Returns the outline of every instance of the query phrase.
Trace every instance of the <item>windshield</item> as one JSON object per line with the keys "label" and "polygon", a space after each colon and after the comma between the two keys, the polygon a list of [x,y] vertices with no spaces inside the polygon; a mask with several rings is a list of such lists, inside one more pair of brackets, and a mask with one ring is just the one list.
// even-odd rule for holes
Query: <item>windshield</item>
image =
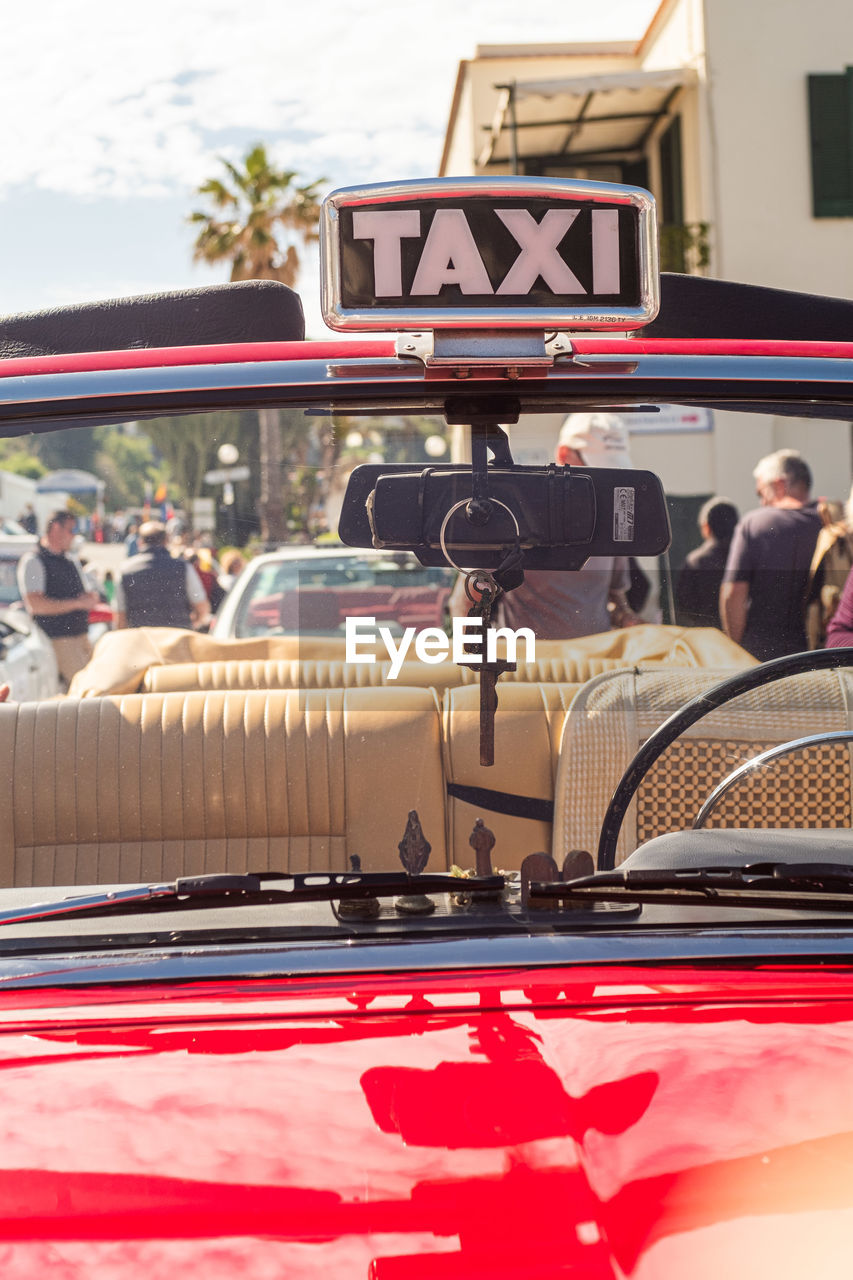
{"label": "windshield", "polygon": [[[527,885],[622,869],[684,870],[817,861],[851,865],[850,671],[805,661],[797,673],[765,684],[747,678],[763,661],[810,649],[823,656],[851,561],[841,476],[849,469],[850,427],[836,405],[825,420],[649,401],[523,414],[504,428],[510,450],[489,465],[571,474],[622,490],[659,480],[673,537],[659,554],[593,555],[571,570],[476,571],[447,512],[470,492],[471,429],[435,414],[374,412],[331,417],[292,407],[284,393],[273,408],[141,418],[33,434],[31,448],[55,458],[89,440],[88,462],[104,490],[73,504],[73,520],[52,554],[105,618],[102,637],[47,701],[22,701],[13,686],[1,728],[15,756],[15,808],[3,840],[15,906],[122,885],[171,884],[190,874],[403,873],[400,846],[429,848],[424,874],[504,875],[505,927],[534,929]],[[267,884],[258,902],[189,902],[179,930],[206,929],[221,937],[298,920],[300,930],[331,936],[343,927],[335,899],[309,907],[276,906]],[[374,520],[392,519],[415,544],[413,510],[428,521],[433,489],[455,467],[461,469],[426,566],[412,549],[345,546],[348,494],[368,474]],[[543,899],[548,926],[637,928],[699,919],[682,882],[667,915],[665,884],[643,900],[583,902],[569,912],[558,898]],[[832,911],[812,911],[801,881],[788,888],[748,875],[710,916],[729,925],[843,913],[845,887],[831,881]],[[669,719],[719,684],[744,677],[745,688],[677,733],[633,780],[615,820],[607,807],[643,743]],[[378,889],[378,916],[346,919],[348,934],[392,926],[395,935],[452,927],[475,936],[485,925],[439,894],[440,911],[408,924]],[[529,524],[547,512],[547,488],[514,498],[514,478],[496,501],[499,556],[510,555],[515,537],[501,502]],[[280,438],[283,481],[275,504],[261,491],[260,416],[271,417]],[[12,924],[4,939],[105,936],[97,918]],[[382,509],[379,473],[413,477],[414,496]],[[22,571],[18,554],[0,559],[6,601],[18,598]],[[496,653],[477,652],[471,621],[499,630]],[[46,615],[36,630],[61,656],[69,640]],[[139,930],[122,916],[108,925],[115,937]],[[482,683],[494,680],[497,703],[484,709]],[[802,461],[810,468],[808,490],[796,489]],[[779,857],[780,828],[796,837]],[[794,458],[793,500],[784,468]],[[798,453],[768,449],[783,440]]]}

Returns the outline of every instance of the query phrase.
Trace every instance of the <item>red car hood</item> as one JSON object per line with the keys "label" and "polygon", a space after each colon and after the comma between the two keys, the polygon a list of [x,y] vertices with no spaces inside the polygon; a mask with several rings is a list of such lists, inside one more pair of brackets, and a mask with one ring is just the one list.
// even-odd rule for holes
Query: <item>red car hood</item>
{"label": "red car hood", "polygon": [[41,1276],[173,1279],[181,1266],[208,1279],[334,1277],[643,1277],[849,1277],[853,1227],[853,980],[843,969],[718,970],[601,968],[149,987],[0,993],[0,1269],[4,1280]]}

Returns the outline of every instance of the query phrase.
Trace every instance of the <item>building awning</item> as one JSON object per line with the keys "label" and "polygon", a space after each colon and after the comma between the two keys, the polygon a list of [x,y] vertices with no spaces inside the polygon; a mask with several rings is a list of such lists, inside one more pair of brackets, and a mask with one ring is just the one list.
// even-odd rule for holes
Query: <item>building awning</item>
{"label": "building awning", "polygon": [[678,90],[696,81],[696,72],[690,67],[651,71],[635,71],[518,82],[501,85],[497,110],[476,165],[481,169],[493,164],[510,165],[533,159],[569,165],[610,159],[615,162],[639,158],[654,124],[666,114]]}

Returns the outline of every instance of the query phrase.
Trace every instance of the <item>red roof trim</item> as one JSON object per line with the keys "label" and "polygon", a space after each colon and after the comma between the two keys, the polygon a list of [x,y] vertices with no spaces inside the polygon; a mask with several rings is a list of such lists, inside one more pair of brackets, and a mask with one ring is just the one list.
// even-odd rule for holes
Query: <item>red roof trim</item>
{"label": "red roof trim", "polygon": [[[395,342],[387,339],[331,341],[229,344],[155,349],[126,350],[31,357],[15,357],[0,361],[0,376],[21,376],[128,369],[315,360],[362,360],[372,358],[394,358]],[[572,340],[573,350],[580,355],[615,355],[628,359],[642,355],[761,356],[853,359],[853,342],[760,341],[743,339],[678,339],[604,338],[592,336]]]}
{"label": "red roof trim", "polygon": [[677,355],[734,356],[815,357],[853,359],[853,342],[804,341],[800,340],[706,339],[597,339],[572,340],[573,349],[579,354],[616,354],[621,356],[670,354]]}
{"label": "red roof trim", "polygon": [[298,360],[386,357],[394,355],[394,342],[387,340],[368,339],[360,341],[342,340],[333,341],[245,343],[81,353],[32,357],[14,357],[0,361],[0,376],[16,376],[123,369]]}

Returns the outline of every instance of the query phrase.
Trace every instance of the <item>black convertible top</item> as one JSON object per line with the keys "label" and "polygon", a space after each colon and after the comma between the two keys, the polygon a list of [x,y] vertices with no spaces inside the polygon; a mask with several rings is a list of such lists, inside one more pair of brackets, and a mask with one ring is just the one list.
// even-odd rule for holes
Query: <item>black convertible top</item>
{"label": "black convertible top", "polygon": [[279,281],[253,280],[157,294],[116,299],[0,318],[0,358],[68,354],[84,352],[273,341],[298,341],[304,339],[305,327],[300,297]]}
{"label": "black convertible top", "polygon": [[853,341],[853,301],[836,298],[681,274],[663,273],[661,277],[661,305],[657,318],[641,330],[637,336],[655,338],[704,338],[806,341]]}
{"label": "black convertible top", "polygon": [[[301,301],[295,291],[276,281],[245,281],[160,294],[118,299],[0,318],[0,358],[114,350],[273,341],[301,341],[305,332]],[[661,275],[661,306],[657,318],[637,332],[637,337],[826,341],[853,341],[853,301],[701,277],[666,273]]]}

